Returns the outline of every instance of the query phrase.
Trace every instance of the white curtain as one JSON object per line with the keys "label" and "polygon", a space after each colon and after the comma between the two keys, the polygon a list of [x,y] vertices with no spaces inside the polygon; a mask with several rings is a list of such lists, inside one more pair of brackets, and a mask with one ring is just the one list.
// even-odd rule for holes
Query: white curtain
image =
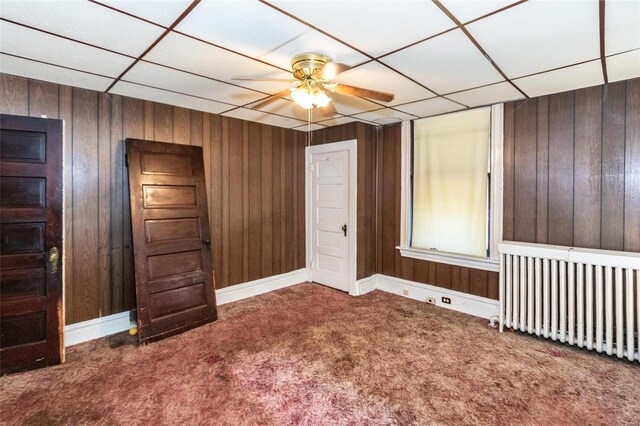
{"label": "white curtain", "polygon": [[417,120],[414,122],[413,153],[413,206],[412,247],[476,256],[487,257],[487,231],[488,185],[490,132],[490,107]]}

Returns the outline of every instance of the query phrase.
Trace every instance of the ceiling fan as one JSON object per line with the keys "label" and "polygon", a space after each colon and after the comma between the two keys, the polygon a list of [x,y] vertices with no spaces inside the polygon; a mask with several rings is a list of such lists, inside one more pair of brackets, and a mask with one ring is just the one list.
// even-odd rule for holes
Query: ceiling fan
{"label": "ceiling fan", "polygon": [[304,53],[295,56],[291,62],[294,80],[274,79],[264,79],[260,78],[248,79],[239,78],[234,80],[255,81],[279,81],[291,83],[297,83],[293,86],[266,98],[251,108],[258,109],[286,96],[290,95],[297,104],[305,109],[319,108],[322,113],[336,113],[335,107],[330,103],[332,99],[326,94],[329,92],[334,94],[354,96],[386,102],[394,100],[394,94],[343,84],[333,81],[336,75],[351,68],[347,65],[332,62],[330,58],[318,53]]}

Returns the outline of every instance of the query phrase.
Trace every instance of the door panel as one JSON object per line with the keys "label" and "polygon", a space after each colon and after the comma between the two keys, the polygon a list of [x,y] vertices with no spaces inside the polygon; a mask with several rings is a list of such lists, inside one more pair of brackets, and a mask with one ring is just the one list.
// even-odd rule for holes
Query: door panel
{"label": "door panel", "polygon": [[347,150],[335,152],[312,154],[311,158],[312,164],[311,200],[312,218],[312,275],[314,281],[331,286],[344,291],[348,291],[349,283],[349,234],[344,232],[343,227],[349,224],[349,154]]}
{"label": "door panel", "polygon": [[62,322],[62,156],[62,122],[58,120],[2,115],[0,121],[0,367],[2,374],[60,363],[63,359]]}
{"label": "door panel", "polygon": [[140,342],[144,343],[172,335],[217,319],[208,216],[202,149],[198,147],[128,139],[127,144],[135,266],[136,288],[138,312],[138,334]]}

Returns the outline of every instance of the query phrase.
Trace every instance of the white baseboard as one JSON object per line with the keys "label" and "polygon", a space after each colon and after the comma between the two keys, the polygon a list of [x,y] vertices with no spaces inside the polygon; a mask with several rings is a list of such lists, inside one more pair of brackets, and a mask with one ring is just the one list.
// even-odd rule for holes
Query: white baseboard
{"label": "white baseboard", "polygon": [[[104,337],[136,327],[136,323],[130,321],[130,311],[119,313],[74,324],[64,326],[64,345],[67,347],[92,340]],[[308,273],[305,268],[294,271],[224,288],[216,291],[217,304],[220,305],[251,297],[300,283],[308,280]]]}
{"label": "white baseboard", "polygon": [[130,311],[119,313],[82,322],[72,324],[64,326],[64,345],[67,347],[124,331],[136,326],[135,322],[130,322]]}
{"label": "white baseboard", "polygon": [[304,282],[308,280],[308,273],[306,268],[301,269],[286,273],[260,279],[241,284],[231,286],[216,291],[217,304],[220,305],[233,302],[265,293]]}
{"label": "white baseboard", "polygon": [[[437,306],[461,312],[475,316],[488,319],[499,314],[499,301],[443,288],[435,286],[379,274],[376,274],[372,276],[358,281],[359,293],[361,295],[373,290],[377,289],[412,299],[425,302],[428,297],[435,299]],[[442,297],[446,297],[451,300],[451,304],[442,304]]]}
{"label": "white baseboard", "polygon": [[356,295],[358,296],[363,295],[372,291],[377,288],[377,281],[378,273],[371,276],[361,279],[356,282]]}

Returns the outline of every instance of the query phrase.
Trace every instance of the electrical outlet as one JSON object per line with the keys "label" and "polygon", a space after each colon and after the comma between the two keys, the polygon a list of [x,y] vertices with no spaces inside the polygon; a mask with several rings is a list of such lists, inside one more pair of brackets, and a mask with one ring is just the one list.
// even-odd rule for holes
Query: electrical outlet
{"label": "electrical outlet", "polygon": [[451,304],[451,299],[447,297],[442,297],[442,303],[447,304]]}
{"label": "electrical outlet", "polygon": [[436,302],[436,299],[432,297],[427,297],[426,300],[426,302],[430,304],[434,304],[435,306]]}
{"label": "electrical outlet", "polygon": [[409,290],[407,288],[403,288],[402,292],[405,296],[409,294]]}

